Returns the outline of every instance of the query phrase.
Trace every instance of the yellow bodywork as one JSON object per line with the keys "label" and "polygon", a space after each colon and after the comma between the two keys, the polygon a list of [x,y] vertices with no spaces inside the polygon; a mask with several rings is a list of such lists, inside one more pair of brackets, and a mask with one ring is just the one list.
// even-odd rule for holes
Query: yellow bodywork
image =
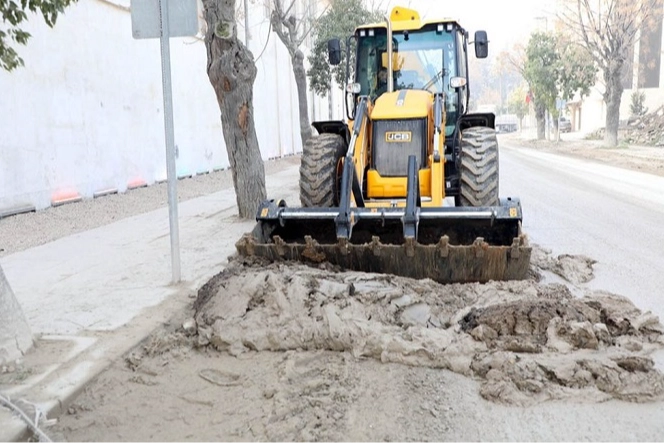
{"label": "yellow bodywork", "polygon": [[[419,171],[420,193],[423,207],[442,207],[445,196],[444,169],[444,153],[440,152],[440,161],[434,163],[433,96],[430,92],[421,90],[401,90],[390,93],[383,93],[368,109],[369,120],[365,118],[354,148],[354,159],[357,177],[361,180],[366,180],[366,196],[365,206],[370,207],[405,206],[405,198],[407,194],[407,177],[383,177],[374,169],[369,169],[364,176],[365,166],[370,163],[372,140],[371,122],[378,120],[413,119],[428,118],[427,151],[428,155],[427,166]],[[444,133],[440,132],[439,146],[444,147]]]}
{"label": "yellow bodywork", "polygon": [[[422,21],[418,12],[414,10],[398,6],[393,8],[390,17],[393,31],[414,30],[420,29],[423,27],[430,24],[448,23],[458,23],[458,20],[450,18],[445,18],[433,20],[428,20]],[[386,27],[386,23],[383,22],[379,23],[369,24],[360,26],[356,29],[368,29],[380,27]]]}
{"label": "yellow bodywork", "polygon": [[[372,135],[371,121],[382,120],[428,118],[427,156],[427,166],[419,171],[420,193],[423,207],[442,207],[445,196],[444,167],[444,152],[439,153],[440,161],[434,163],[433,94],[423,90],[403,90],[382,94],[374,103],[370,103],[368,111],[369,119],[364,119],[362,128],[354,146],[354,158],[356,173],[361,183],[366,180],[365,206],[370,207],[404,206],[407,193],[407,177],[383,177],[374,169],[370,169],[364,174],[365,168],[371,158]],[[447,19],[433,21],[421,21],[419,14],[413,10],[401,7],[394,7],[390,19],[393,31],[415,30],[432,23],[456,22],[455,20]],[[394,54],[394,67],[424,71],[415,57],[410,57],[408,53]],[[386,23],[381,23],[361,26],[357,29],[386,27]],[[441,131],[439,142],[442,151],[444,151],[444,132]],[[355,122],[350,121],[349,124],[351,131]],[[443,112],[442,128],[445,124],[445,117]],[[388,62],[384,59],[383,64]]]}

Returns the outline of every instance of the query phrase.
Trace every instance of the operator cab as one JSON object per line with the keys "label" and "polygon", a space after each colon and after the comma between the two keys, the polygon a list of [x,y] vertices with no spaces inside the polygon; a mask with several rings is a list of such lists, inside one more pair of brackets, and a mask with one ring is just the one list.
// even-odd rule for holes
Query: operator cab
{"label": "operator cab", "polygon": [[[393,12],[392,47],[392,64],[393,90],[398,91],[406,89],[426,90],[433,94],[444,93],[446,112],[446,136],[450,136],[454,130],[457,119],[467,111],[469,95],[468,82],[468,32],[455,20],[445,20],[433,23],[421,22],[419,16],[414,15],[408,20],[398,16],[402,12],[398,7]],[[353,106],[359,96],[369,96],[374,102],[388,90],[389,63],[387,39],[388,32],[385,22],[359,27],[352,38],[356,40],[357,46],[354,73],[354,82],[349,83],[347,90],[351,104],[348,108],[348,117],[351,121],[354,117]],[[475,54],[477,58],[486,58],[488,53],[488,42],[486,32],[478,30],[475,34]],[[341,60],[340,41],[329,41],[330,64],[339,64]]]}
{"label": "operator cab", "polygon": [[[431,163],[443,158],[446,192],[456,195],[460,188],[459,160],[460,133],[468,127],[479,126],[493,127],[494,115],[468,114],[469,91],[468,82],[468,32],[454,20],[421,21],[416,11],[395,7],[386,22],[360,26],[346,42],[346,115],[349,122],[368,117],[366,156],[359,163],[357,173],[366,175],[362,182],[376,184],[366,189],[368,198],[395,198],[404,197],[409,158],[415,157],[416,166],[422,175],[420,179],[422,196],[431,195],[430,182]],[[488,54],[488,42],[485,31],[476,31],[474,43],[476,57],[485,58]],[[338,39],[328,41],[329,61],[333,66],[341,63],[341,45]],[[350,64],[352,50],[355,55],[352,70]]]}
{"label": "operator cab", "polygon": [[[433,93],[444,93],[449,129],[450,133],[454,128],[457,114],[466,107],[466,94],[457,94],[457,88],[452,87],[452,77],[457,86],[461,84],[459,92],[463,92],[466,82],[465,49],[463,43],[463,29],[451,22],[446,24],[429,24],[418,30],[394,31],[392,44],[393,50],[392,62],[394,91],[407,90],[423,90]],[[384,26],[357,30],[357,53],[355,82],[359,87],[359,95],[368,95],[374,101],[388,91],[388,68],[387,31]]]}

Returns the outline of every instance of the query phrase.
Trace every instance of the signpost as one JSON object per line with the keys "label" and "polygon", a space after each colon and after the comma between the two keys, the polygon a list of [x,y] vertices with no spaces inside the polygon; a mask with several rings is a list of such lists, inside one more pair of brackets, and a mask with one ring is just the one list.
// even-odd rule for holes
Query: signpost
{"label": "signpost", "polygon": [[166,153],[169,214],[171,249],[172,281],[177,284],[181,279],[177,196],[173,112],[170,60],[170,37],[191,36],[196,35],[198,31],[198,13],[196,0],[131,0],[132,36],[137,39],[161,38],[161,55]]}
{"label": "signpost", "polygon": [[558,111],[558,126],[557,137],[557,141],[560,141],[560,119],[563,111],[566,105],[566,100],[556,98],[556,107]]}

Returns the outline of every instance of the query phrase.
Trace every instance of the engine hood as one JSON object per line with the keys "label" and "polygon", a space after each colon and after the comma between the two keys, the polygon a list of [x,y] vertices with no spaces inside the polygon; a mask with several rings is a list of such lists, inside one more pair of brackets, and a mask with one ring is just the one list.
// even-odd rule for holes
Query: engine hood
{"label": "engine hood", "polygon": [[372,120],[399,119],[424,118],[429,115],[432,104],[432,95],[429,91],[404,89],[401,90],[383,94],[376,100],[370,116]]}

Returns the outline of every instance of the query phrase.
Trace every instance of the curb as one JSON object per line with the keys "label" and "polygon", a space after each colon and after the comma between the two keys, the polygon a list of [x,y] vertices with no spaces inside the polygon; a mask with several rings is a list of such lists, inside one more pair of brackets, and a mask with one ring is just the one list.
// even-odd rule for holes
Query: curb
{"label": "curb", "polygon": [[22,204],[24,205],[19,205],[7,208],[0,209],[0,219],[24,213],[35,212],[36,210],[35,206],[30,204]]}
{"label": "curb", "polygon": [[119,189],[115,188],[107,188],[109,189],[105,189],[97,191],[93,193],[93,198],[97,198],[110,195],[117,194]]}

